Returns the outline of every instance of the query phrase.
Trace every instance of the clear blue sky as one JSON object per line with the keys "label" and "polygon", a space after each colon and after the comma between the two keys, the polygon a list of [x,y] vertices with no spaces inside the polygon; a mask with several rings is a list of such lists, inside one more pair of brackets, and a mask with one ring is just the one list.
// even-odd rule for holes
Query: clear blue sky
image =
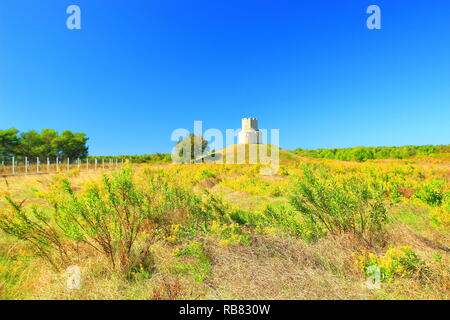
{"label": "clear blue sky", "polygon": [[[280,145],[285,149],[422,144],[450,144],[450,1],[446,0],[360,0],[146,0],[0,0],[0,129],[15,127],[21,131],[48,128],[86,132],[90,138],[90,154],[98,155],[139,154],[171,151],[170,135],[175,128],[192,129],[194,120],[203,120],[205,128],[239,128],[241,117],[258,117],[262,128],[280,128]],[[368,30],[366,26],[366,8],[372,4],[380,5],[382,12],[382,30]],[[72,4],[80,5],[82,12],[82,30],[66,29],[66,8]]]}

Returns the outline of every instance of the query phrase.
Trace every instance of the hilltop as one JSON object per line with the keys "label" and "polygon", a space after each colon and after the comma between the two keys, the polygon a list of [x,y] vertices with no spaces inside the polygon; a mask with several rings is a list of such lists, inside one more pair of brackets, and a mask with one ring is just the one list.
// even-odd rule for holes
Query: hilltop
{"label": "hilltop", "polygon": [[[263,160],[265,158],[271,159],[273,152],[278,152],[279,156],[280,164],[287,164],[292,162],[299,161],[304,159],[304,156],[298,155],[291,151],[285,150],[274,145],[268,144],[267,145],[261,144],[250,144],[240,145],[236,144],[227,147],[218,151],[212,152],[209,156],[213,155],[217,159],[211,163],[227,163],[227,154],[234,154],[234,161],[230,163],[235,163],[239,162],[248,164],[251,160],[249,154],[251,148],[255,148],[257,155],[257,162],[260,163],[260,162],[264,163],[265,160],[261,161],[261,155]],[[261,149],[262,146],[266,147],[268,149]],[[211,160],[211,158],[205,157],[206,160]],[[266,155],[264,154],[266,151]]]}

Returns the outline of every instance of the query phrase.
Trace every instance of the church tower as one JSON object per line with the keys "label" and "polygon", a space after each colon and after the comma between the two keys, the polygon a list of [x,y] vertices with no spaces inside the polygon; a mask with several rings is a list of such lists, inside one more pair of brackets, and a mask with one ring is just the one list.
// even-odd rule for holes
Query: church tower
{"label": "church tower", "polygon": [[239,131],[238,142],[240,144],[261,144],[262,142],[262,133],[258,128],[258,120],[255,118],[243,118],[242,121],[242,128],[240,132]]}

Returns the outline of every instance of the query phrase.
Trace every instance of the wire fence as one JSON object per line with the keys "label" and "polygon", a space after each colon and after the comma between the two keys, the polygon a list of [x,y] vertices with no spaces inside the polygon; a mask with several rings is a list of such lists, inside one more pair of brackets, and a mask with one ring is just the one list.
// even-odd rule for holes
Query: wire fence
{"label": "wire fence", "polygon": [[116,170],[122,168],[124,165],[124,159],[94,159],[90,158],[82,159],[58,158],[60,157],[41,159],[43,158],[15,157],[3,158],[0,161],[0,175],[6,176],[7,175],[45,174],[63,172],[68,172],[72,170],[86,171],[107,170]]}

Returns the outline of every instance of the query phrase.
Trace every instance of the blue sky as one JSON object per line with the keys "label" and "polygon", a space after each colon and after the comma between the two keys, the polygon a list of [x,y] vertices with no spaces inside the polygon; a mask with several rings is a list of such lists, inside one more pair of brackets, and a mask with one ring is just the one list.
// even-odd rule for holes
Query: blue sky
{"label": "blue sky", "polygon": [[[48,128],[86,132],[90,138],[90,154],[98,155],[140,154],[170,151],[173,145],[169,138],[175,128],[193,129],[193,120],[202,120],[204,128],[239,128],[241,117],[258,117],[261,128],[280,128],[280,146],[286,149],[421,144],[450,144],[450,4],[448,0],[343,1],[321,0],[107,0],[1,0],[0,5],[0,129],[15,127],[21,131]],[[66,8],[73,3],[82,9],[82,30],[66,29]],[[368,30],[366,8],[373,3],[381,7],[382,30]]]}

